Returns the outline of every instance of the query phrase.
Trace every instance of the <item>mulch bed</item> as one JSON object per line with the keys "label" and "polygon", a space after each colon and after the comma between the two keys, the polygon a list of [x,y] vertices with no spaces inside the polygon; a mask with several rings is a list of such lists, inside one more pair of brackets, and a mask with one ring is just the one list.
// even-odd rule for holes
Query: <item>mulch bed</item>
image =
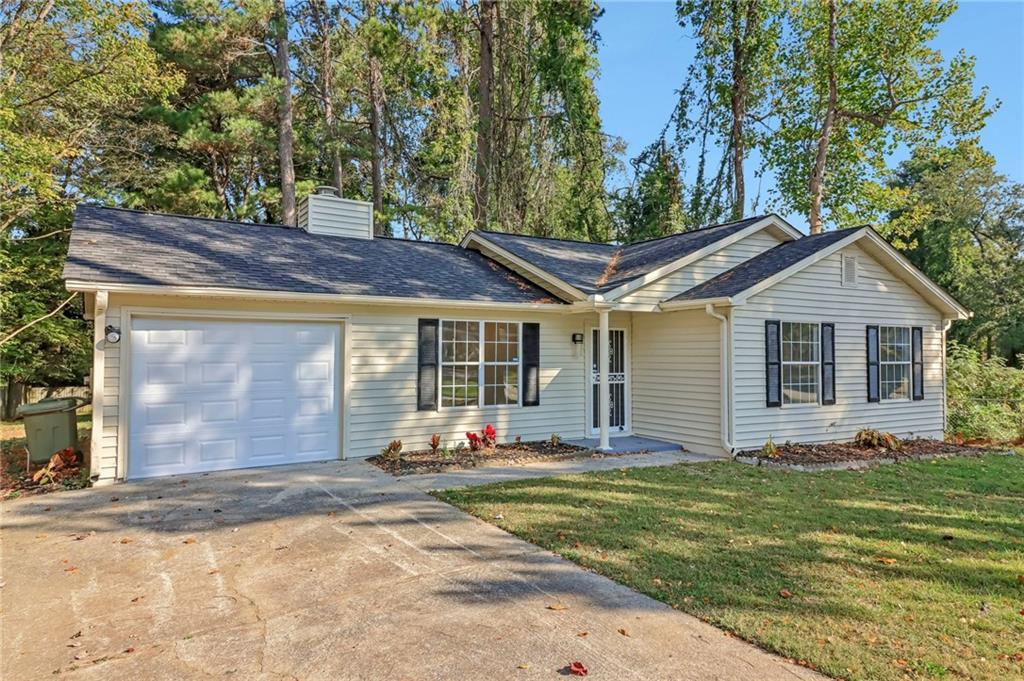
{"label": "mulch bed", "polygon": [[[553,445],[548,441],[501,443],[491,448],[471,451],[467,448],[456,452],[452,451],[435,453],[429,450],[402,452],[399,458],[372,457],[367,459],[380,468],[396,476],[415,474],[435,473],[447,470],[471,468],[481,466],[513,465],[580,458],[604,458],[622,455],[617,453],[602,453],[589,448],[563,443]],[[628,452],[634,454],[644,452]]]}
{"label": "mulch bed", "polygon": [[744,456],[754,457],[764,462],[804,465],[811,464],[835,464],[858,461],[926,458],[936,456],[975,455],[1002,450],[997,447],[954,443],[931,439],[904,440],[901,448],[897,450],[880,447],[867,447],[849,443],[829,443],[811,444],[789,443],[777,445],[777,456],[771,457],[764,456],[760,450],[744,452]]}

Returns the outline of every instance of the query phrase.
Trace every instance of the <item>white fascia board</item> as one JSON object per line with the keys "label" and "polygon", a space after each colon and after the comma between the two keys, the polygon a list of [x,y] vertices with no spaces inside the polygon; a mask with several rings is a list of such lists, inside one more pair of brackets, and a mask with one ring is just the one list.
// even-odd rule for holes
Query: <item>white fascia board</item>
{"label": "white fascia board", "polygon": [[87,282],[68,280],[65,287],[70,291],[91,292],[103,290],[111,293],[172,296],[239,299],[367,305],[407,306],[428,305],[432,306],[477,309],[523,310],[565,313],[571,312],[573,306],[560,303],[521,303],[469,300],[458,300],[431,298],[412,298],[360,295],[308,293],[210,287],[147,285]]}
{"label": "white fascia board", "polygon": [[610,300],[617,300],[661,279],[684,267],[711,255],[720,250],[771,226],[794,240],[801,238],[802,234],[786,222],[776,215],[769,215],[761,220],[725,238],[718,240],[699,250],[689,254],[605,293],[605,297]]}
{"label": "white fascia board", "polygon": [[587,295],[580,290],[556,276],[538,267],[488,240],[476,232],[469,232],[459,244],[464,249],[475,245],[507,260],[522,271],[521,273],[528,278],[536,279],[559,292],[566,295],[570,300],[579,301],[587,299]]}

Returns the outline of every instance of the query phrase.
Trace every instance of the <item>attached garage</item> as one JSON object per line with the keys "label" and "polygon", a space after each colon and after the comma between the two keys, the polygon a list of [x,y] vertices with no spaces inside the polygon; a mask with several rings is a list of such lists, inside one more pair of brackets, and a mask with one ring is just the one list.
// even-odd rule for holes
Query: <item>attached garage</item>
{"label": "attached garage", "polygon": [[129,345],[130,391],[128,398],[127,478],[138,478],[325,460],[339,458],[341,425],[340,372],[341,323],[131,316]]}

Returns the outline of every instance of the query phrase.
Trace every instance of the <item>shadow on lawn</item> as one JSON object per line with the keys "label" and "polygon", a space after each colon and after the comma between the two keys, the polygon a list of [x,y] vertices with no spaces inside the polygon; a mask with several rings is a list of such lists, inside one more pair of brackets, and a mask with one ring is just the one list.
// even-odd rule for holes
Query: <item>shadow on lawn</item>
{"label": "shadow on lawn", "polygon": [[[696,613],[709,612],[708,605],[776,617],[803,612],[859,620],[878,616],[857,602],[839,597],[823,572],[866,582],[901,582],[908,588],[946,585],[976,602],[1020,599],[1017,577],[1024,552],[1024,464],[1020,457],[993,457],[977,461],[973,476],[951,463],[896,465],[861,473],[845,472],[814,474],[760,470],[724,463],[703,469],[695,467],[648,469],[526,481],[445,493],[438,495],[474,513],[501,511],[507,520],[498,523],[522,537],[657,598]],[[791,598],[778,597],[783,588],[797,595]]]}

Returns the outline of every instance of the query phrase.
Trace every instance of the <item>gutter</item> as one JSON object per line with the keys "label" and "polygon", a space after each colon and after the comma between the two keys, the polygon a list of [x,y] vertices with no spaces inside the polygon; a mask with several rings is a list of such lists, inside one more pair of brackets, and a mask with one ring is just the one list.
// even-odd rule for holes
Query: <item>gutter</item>
{"label": "gutter", "polygon": [[732,385],[732,362],[731,329],[730,317],[716,312],[712,303],[707,303],[704,309],[705,313],[720,322],[720,394],[721,398],[720,411],[720,433],[722,446],[730,455],[734,455],[735,449],[731,436],[732,401],[731,397]]}

